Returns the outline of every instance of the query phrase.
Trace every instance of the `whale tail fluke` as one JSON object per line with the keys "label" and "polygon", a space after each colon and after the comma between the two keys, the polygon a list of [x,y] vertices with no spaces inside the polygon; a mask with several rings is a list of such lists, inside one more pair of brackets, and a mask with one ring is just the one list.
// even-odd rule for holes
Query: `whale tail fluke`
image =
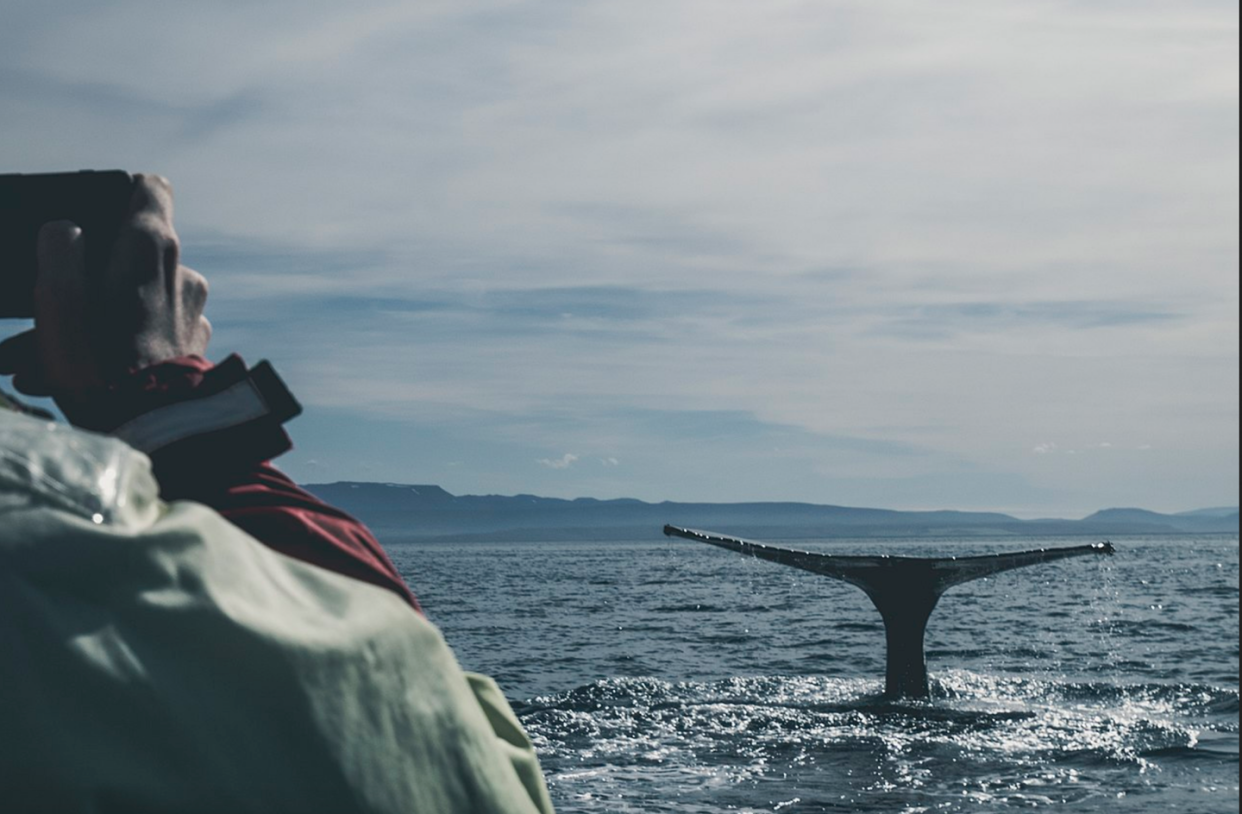
{"label": "whale tail fluke", "polygon": [[1070,547],[1041,549],[984,556],[928,558],[896,556],[828,555],[782,548],[720,534],[666,525],[664,534],[698,541],[847,582],[863,590],[880,612],[885,624],[887,644],[886,695],[892,698],[903,697],[925,698],[929,694],[923,644],[926,624],[941,595],[951,587],[1000,572],[1067,558],[1095,554],[1113,554],[1115,550],[1110,542]]}

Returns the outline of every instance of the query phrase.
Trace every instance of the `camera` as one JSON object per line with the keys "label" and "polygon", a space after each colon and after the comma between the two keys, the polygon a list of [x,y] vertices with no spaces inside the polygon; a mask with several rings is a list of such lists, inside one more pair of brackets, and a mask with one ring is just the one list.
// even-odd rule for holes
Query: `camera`
{"label": "camera", "polygon": [[34,290],[37,271],[37,241],[39,230],[46,222],[70,220],[82,229],[88,275],[98,277],[107,264],[111,249],[127,214],[133,189],[133,179],[129,173],[121,170],[84,171],[41,174],[0,174],[0,317],[34,317]]}

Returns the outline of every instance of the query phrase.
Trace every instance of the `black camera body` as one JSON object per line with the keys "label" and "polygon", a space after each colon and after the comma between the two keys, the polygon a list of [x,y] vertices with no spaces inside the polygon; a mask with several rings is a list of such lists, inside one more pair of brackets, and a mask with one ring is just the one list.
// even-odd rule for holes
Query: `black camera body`
{"label": "black camera body", "polygon": [[133,179],[129,173],[119,170],[87,171],[45,174],[0,174],[0,317],[32,317],[34,313],[34,289],[37,272],[37,235],[44,223],[61,220],[72,221],[83,230],[88,275],[99,275],[106,266],[111,249],[127,214],[133,189]]}

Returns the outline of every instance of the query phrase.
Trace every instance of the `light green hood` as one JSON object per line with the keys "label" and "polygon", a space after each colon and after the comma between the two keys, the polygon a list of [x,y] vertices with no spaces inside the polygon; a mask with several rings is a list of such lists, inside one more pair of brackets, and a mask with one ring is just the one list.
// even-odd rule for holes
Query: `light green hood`
{"label": "light green hood", "polygon": [[0,411],[0,699],[0,810],[79,812],[420,812],[424,814],[547,814],[552,810],[531,744],[493,681],[463,673],[436,628],[390,592],[276,554],[200,504],[159,502],[147,459],[118,441]]}

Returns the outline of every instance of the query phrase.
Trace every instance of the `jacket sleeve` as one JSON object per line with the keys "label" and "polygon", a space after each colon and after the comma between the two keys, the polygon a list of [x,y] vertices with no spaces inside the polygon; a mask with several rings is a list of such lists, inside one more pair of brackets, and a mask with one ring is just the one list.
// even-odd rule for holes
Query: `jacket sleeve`
{"label": "jacket sleeve", "polygon": [[[314,497],[274,467],[269,461],[293,446],[282,426],[283,417],[238,408],[238,398],[247,394],[250,373],[237,355],[215,366],[201,357],[191,356],[171,360],[134,372],[99,399],[102,424],[150,456],[163,500],[191,500],[208,506],[264,544],[286,555],[392,591],[418,611],[419,604],[376,538],[360,521]],[[219,420],[215,404],[226,405],[240,417],[234,423]]]}

